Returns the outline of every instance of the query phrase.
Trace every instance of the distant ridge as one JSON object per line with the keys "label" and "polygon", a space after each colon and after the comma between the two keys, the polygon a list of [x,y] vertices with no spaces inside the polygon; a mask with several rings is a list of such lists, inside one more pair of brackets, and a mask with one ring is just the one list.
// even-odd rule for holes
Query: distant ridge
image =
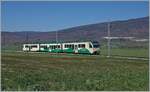
{"label": "distant ridge", "polygon": [[[75,41],[92,40],[96,40],[98,41],[103,38],[101,37],[107,36],[107,24],[105,21],[104,23],[100,23],[84,25],[70,28],[65,29],[61,30],[58,31],[58,41]],[[111,36],[116,36],[120,37],[124,36],[128,37],[126,36],[141,38],[148,38],[149,36],[149,18],[147,15],[147,17],[132,19],[121,21],[115,21],[111,22]],[[26,42],[27,34],[28,36],[28,41],[31,42],[40,42],[38,41],[46,42],[50,42],[55,41],[55,32],[35,32],[29,31],[31,32],[1,32],[1,38],[2,44],[3,46],[4,42],[8,44],[20,43],[24,43]]]}

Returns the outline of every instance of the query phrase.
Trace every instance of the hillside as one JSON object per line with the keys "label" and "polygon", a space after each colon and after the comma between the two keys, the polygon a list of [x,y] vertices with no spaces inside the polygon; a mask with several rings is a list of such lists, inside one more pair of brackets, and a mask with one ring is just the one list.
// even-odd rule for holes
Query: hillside
{"label": "hillside", "polygon": [[[107,36],[107,23],[105,22],[103,23],[99,23],[86,25],[80,26],[75,27],[61,30],[58,31],[58,41],[73,41],[90,40],[100,40],[102,37]],[[139,18],[127,20],[121,21],[115,21],[111,22],[111,36],[130,36],[140,38],[148,38],[149,36],[149,17],[142,17],[144,18]],[[3,45],[5,40],[5,44],[23,43],[26,42],[26,41],[28,37],[28,42],[34,42],[41,41],[45,42],[46,41],[48,42],[55,41],[55,33],[57,32],[2,32],[1,35],[2,41],[2,45]]]}

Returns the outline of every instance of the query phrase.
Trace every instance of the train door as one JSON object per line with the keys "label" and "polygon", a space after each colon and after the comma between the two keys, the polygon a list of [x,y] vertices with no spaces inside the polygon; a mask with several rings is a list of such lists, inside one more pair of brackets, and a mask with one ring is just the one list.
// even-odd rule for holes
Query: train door
{"label": "train door", "polygon": [[31,51],[31,46],[29,46],[29,51]]}
{"label": "train door", "polygon": [[61,44],[61,50],[63,50],[63,44]]}
{"label": "train door", "polygon": [[74,49],[76,54],[77,52],[78,54],[78,45],[75,45]]}

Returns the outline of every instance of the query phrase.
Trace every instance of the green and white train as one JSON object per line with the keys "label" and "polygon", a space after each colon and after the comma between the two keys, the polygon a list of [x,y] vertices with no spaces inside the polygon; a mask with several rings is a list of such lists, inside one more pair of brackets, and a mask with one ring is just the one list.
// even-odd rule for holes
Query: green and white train
{"label": "green and white train", "polygon": [[98,42],[72,42],[72,43],[70,42],[68,43],[59,43],[43,44],[23,44],[23,51],[27,51],[38,52],[44,52],[59,53],[72,53],[87,54],[99,54],[100,50],[100,46]]}

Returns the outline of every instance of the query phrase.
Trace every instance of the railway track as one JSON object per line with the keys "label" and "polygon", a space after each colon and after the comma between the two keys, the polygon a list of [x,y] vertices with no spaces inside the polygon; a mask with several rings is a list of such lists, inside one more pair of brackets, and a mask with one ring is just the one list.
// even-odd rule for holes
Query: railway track
{"label": "railway track", "polygon": [[[149,58],[141,57],[125,56],[113,55],[109,57],[108,57],[105,55],[88,55],[84,54],[84,55],[82,53],[82,56],[98,56],[109,58],[114,58],[123,59],[136,60],[149,60]],[[81,54],[76,54],[68,53],[70,54],[66,53],[49,53],[51,55],[74,55],[72,56],[76,55],[81,56]],[[17,52],[30,53],[47,53],[49,52],[27,52],[19,51],[15,51]],[[7,51],[5,52],[9,52],[11,51]]]}

